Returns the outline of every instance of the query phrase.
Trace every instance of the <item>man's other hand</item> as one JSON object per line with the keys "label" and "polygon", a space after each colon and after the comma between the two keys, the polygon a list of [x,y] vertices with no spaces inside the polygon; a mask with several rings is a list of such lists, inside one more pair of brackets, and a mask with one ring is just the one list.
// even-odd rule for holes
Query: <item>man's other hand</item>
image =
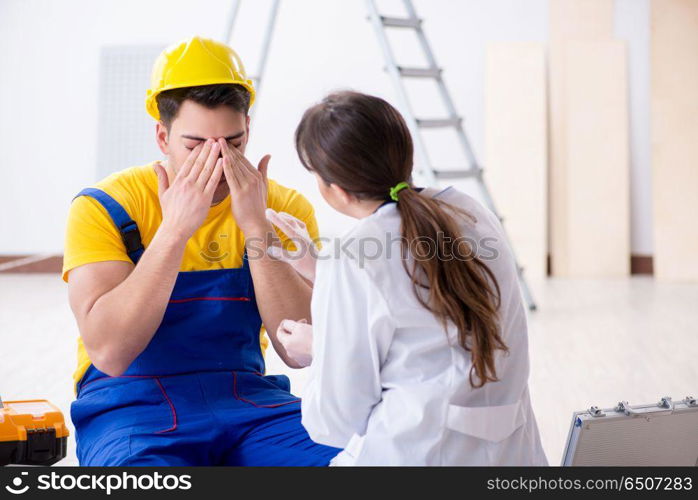
{"label": "man's other hand", "polygon": [[267,191],[268,187],[267,172],[270,155],[264,155],[256,169],[237,148],[229,148],[224,139],[218,139],[223,155],[223,168],[225,177],[231,192],[231,206],[234,218],[244,234],[248,236],[256,231],[266,232],[270,226],[266,218],[265,212],[267,207]]}

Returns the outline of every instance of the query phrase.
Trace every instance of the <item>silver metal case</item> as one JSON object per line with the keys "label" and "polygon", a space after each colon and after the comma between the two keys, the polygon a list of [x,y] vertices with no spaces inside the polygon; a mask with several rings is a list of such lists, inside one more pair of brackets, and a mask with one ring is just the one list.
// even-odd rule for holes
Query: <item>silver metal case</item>
{"label": "silver metal case", "polygon": [[675,403],[670,397],[663,397],[658,403],[634,406],[630,406],[627,401],[621,401],[615,408],[603,409],[593,406],[587,410],[574,412],[571,426],[562,460],[562,466],[698,466],[698,404],[695,398],[689,396]]}

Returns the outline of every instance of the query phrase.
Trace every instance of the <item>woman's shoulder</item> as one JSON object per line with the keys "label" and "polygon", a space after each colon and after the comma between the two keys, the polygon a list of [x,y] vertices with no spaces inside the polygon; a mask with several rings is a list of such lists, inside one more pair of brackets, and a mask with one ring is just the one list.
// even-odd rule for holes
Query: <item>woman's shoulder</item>
{"label": "woman's shoulder", "polygon": [[493,211],[473,196],[453,186],[449,186],[443,189],[437,190],[432,188],[424,191],[425,195],[430,195],[435,199],[440,200],[449,204],[457,207],[473,215],[477,219],[486,219],[487,223],[493,220],[498,220]]}
{"label": "woman's shoulder", "polygon": [[383,246],[393,238],[400,238],[400,217],[393,203],[381,207],[373,214],[369,216],[358,220],[345,232],[335,239],[335,244],[340,246],[346,251],[354,250],[365,252]]}

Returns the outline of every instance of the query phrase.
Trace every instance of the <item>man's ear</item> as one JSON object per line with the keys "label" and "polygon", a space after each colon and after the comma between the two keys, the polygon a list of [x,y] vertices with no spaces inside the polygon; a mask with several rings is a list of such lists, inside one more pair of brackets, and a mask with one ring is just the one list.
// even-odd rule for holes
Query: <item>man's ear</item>
{"label": "man's ear", "polygon": [[169,155],[169,148],[168,144],[169,136],[168,131],[164,124],[160,120],[156,125],[156,141],[161,152],[165,155]]}

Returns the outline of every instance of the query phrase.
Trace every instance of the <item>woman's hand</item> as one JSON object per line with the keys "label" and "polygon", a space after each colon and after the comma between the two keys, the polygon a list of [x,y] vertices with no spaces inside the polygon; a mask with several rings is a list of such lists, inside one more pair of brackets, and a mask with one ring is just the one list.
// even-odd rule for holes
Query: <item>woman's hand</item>
{"label": "woman's hand", "polygon": [[315,272],[317,256],[317,248],[314,243],[308,232],[304,222],[285,212],[277,212],[270,208],[266,210],[266,218],[283,232],[296,247],[295,251],[288,250],[278,246],[270,246],[267,250],[267,254],[273,258],[287,263],[293,267],[295,271],[305,279],[312,283],[315,279]]}
{"label": "woman's hand", "polygon": [[312,361],[312,338],[313,340],[312,326],[303,320],[299,321],[287,320],[281,322],[277,331],[277,338],[284,348],[287,355],[302,367],[306,367],[310,365]]}

